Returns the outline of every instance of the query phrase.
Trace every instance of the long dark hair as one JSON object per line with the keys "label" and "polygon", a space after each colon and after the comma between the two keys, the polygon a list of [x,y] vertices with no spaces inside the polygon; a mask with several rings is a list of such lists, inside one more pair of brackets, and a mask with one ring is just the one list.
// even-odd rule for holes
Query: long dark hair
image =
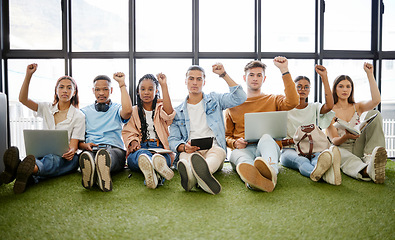
{"label": "long dark hair", "polygon": [[[304,80],[308,81],[309,84],[311,84],[311,83],[308,77],[304,76],[299,76],[295,78],[294,82],[296,83],[300,81],[300,80]],[[306,97],[305,102],[308,102],[308,97]]]}
{"label": "long dark hair", "polygon": [[54,100],[52,105],[54,105],[58,103],[59,101],[59,99],[56,93],[57,88],[61,80],[70,80],[74,88],[75,93],[73,97],[70,99],[70,103],[75,107],[78,108],[79,106],[78,88],[76,83],[74,79],[72,77],[68,76],[61,76],[57,81],[55,87],[55,91]]}
{"label": "long dark hair", "polygon": [[[153,112],[152,113],[152,120],[154,119],[155,111],[156,104],[159,97],[159,83],[155,76],[152,74],[147,74],[140,78],[140,79],[137,86],[137,101],[138,113],[140,120],[141,124],[141,128],[140,130],[142,135],[142,139],[143,143],[148,138],[148,134],[147,130],[148,126],[146,120],[145,114],[143,108],[142,102],[139,93],[139,89],[140,85],[143,80],[148,79],[152,80],[152,81],[156,87],[157,91],[153,100],[152,105]],[[155,127],[154,125],[154,129],[155,131]]]}
{"label": "long dark hair", "polygon": [[351,93],[349,97],[348,98],[348,103],[355,103],[353,93],[354,95],[354,85],[352,80],[349,76],[345,75],[339,75],[335,80],[333,84],[332,92],[334,101],[334,103],[335,105],[338,101],[338,97],[336,92],[336,88],[339,83],[344,80],[348,80],[351,84]]}

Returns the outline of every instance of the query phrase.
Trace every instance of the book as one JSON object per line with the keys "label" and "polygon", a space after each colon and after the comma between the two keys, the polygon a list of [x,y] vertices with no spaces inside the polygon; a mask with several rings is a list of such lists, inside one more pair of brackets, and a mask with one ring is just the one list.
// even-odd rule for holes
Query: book
{"label": "book", "polygon": [[151,152],[152,153],[167,154],[172,153],[172,151],[167,149],[159,148],[147,148],[149,149],[145,149]]}
{"label": "book", "polygon": [[[365,119],[358,124],[353,127],[350,127],[347,122],[341,119],[337,118],[335,118],[335,123],[332,125],[335,127],[341,129],[346,130],[352,134],[356,135],[360,135],[370,124],[375,118],[377,115],[377,113],[370,117],[366,119]],[[366,112],[361,115],[361,118],[365,117],[367,112]]]}

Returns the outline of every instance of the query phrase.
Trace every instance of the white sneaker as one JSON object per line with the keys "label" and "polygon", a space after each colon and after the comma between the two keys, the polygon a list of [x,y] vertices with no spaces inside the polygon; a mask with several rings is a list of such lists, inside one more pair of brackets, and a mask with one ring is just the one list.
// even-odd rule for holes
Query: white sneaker
{"label": "white sneaker", "polygon": [[193,173],[197,180],[198,185],[205,191],[209,193],[214,195],[220,193],[222,187],[215,177],[210,173],[209,168],[206,161],[201,155],[197,153],[193,153],[190,157],[191,167]]}
{"label": "white sneaker", "polygon": [[332,164],[330,167],[322,177],[323,180],[328,183],[334,185],[340,185],[341,183],[341,176],[340,167],[341,157],[339,149],[335,146],[331,146],[329,149],[329,152],[332,156]]}
{"label": "white sneaker", "polygon": [[385,177],[385,168],[387,161],[387,153],[384,147],[382,147],[376,146],[378,147],[375,147],[372,153],[371,159],[367,167],[367,172],[371,179],[376,183],[384,183]]}
{"label": "white sneaker", "polygon": [[97,182],[98,184],[100,189],[105,192],[112,191],[112,183],[110,171],[111,163],[111,158],[107,150],[105,149],[100,149],[96,154],[95,158],[95,162],[97,175]]}
{"label": "white sneaker", "polygon": [[332,154],[328,151],[330,150],[323,150],[318,157],[317,162],[313,170],[310,175],[310,179],[314,181],[319,181],[325,173],[331,167],[332,163]]}
{"label": "white sneaker", "polygon": [[167,180],[169,180],[173,178],[174,176],[174,172],[168,167],[166,159],[163,155],[157,153],[152,156],[152,160],[154,168],[159,174]]}
{"label": "white sneaker", "polygon": [[181,184],[185,191],[189,191],[197,184],[197,180],[193,173],[192,172],[190,164],[184,159],[180,159],[177,164],[177,168],[181,178]]}
{"label": "white sneaker", "polygon": [[138,158],[138,165],[140,169],[144,175],[145,179],[145,183],[147,187],[151,189],[155,189],[156,188],[158,184],[158,180],[152,163],[151,160],[147,154],[141,154]]}
{"label": "white sneaker", "polygon": [[84,152],[80,155],[79,160],[80,169],[82,174],[82,186],[87,189],[91,188],[92,187],[94,183],[95,169],[95,162],[92,156],[89,152]]}

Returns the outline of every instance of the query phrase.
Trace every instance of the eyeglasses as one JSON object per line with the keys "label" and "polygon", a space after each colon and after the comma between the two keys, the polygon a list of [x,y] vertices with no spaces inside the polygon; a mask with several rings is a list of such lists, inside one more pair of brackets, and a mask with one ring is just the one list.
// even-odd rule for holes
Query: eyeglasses
{"label": "eyeglasses", "polygon": [[306,91],[310,89],[310,86],[305,86],[303,87],[302,85],[298,85],[297,88],[297,90],[302,90],[302,89],[306,90]]}

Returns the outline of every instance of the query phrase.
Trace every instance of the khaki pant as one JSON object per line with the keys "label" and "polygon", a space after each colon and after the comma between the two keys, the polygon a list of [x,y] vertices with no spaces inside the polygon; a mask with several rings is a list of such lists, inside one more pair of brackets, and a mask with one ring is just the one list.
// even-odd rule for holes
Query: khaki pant
{"label": "khaki pant", "polygon": [[375,147],[378,146],[385,147],[385,139],[383,129],[383,120],[381,114],[376,110],[372,110],[367,113],[366,118],[371,116],[376,113],[379,113],[376,117],[360,136],[357,140],[348,139],[348,140],[339,146],[340,154],[341,152],[341,168],[343,172],[347,175],[357,179],[362,179],[362,176],[359,172],[365,168],[368,164],[367,159],[364,155],[370,155]]}
{"label": "khaki pant", "polygon": [[[198,153],[204,157],[208,165],[211,174],[222,169],[224,161],[226,157],[226,153],[225,150],[220,147],[216,146],[213,146],[213,147],[207,150],[200,150],[196,152]],[[187,161],[190,165],[190,155],[192,155],[192,153],[181,152],[179,158],[180,160],[183,159]]]}

